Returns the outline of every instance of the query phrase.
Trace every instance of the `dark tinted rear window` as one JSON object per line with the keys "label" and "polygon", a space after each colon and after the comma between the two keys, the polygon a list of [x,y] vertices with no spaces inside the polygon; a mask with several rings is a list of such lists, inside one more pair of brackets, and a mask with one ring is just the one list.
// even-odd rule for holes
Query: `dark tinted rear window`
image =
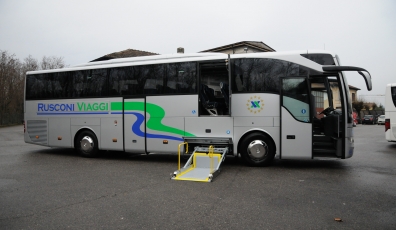
{"label": "dark tinted rear window", "polygon": [[392,87],[391,90],[391,95],[393,102],[396,108],[396,87]]}
{"label": "dark tinted rear window", "polygon": [[302,56],[321,65],[335,65],[334,58],[329,54],[301,54],[301,56]]}

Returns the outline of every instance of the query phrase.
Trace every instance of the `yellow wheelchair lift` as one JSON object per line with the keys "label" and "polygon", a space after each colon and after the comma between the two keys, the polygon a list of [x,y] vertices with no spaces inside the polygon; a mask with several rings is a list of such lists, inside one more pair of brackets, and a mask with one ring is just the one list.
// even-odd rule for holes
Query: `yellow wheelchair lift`
{"label": "yellow wheelchair lift", "polygon": [[178,148],[178,170],[171,174],[171,179],[176,180],[181,180],[203,182],[211,182],[216,175],[220,172],[220,167],[221,163],[225,160],[225,157],[228,151],[228,147],[220,148],[214,148],[213,145],[206,147],[195,147],[194,151],[186,163],[184,167],[180,168],[180,149],[182,145],[186,145],[186,152],[188,152],[188,142],[181,143]]}

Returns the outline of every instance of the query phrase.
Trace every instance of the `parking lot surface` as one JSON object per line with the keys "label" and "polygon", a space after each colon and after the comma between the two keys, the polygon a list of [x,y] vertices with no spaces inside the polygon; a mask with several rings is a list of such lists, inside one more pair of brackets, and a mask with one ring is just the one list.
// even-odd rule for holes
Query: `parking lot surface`
{"label": "parking lot surface", "polygon": [[352,158],[344,160],[277,160],[269,167],[247,167],[233,157],[228,157],[222,166],[221,174],[211,183],[176,181],[170,180],[170,174],[177,169],[177,157],[168,155],[136,155],[114,152],[104,152],[101,157],[93,159],[83,158],[70,149],[51,148],[23,143],[23,126],[17,126],[0,128],[0,229],[213,229],[396,229],[396,143],[385,142],[384,133],[384,126],[372,125],[359,125],[354,129],[355,139],[355,152]]}

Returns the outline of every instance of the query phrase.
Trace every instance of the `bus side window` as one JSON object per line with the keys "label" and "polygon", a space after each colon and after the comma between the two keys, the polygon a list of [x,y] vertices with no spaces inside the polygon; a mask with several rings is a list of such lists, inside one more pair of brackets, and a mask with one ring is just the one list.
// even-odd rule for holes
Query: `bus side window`
{"label": "bus side window", "polygon": [[243,87],[242,76],[238,74],[238,76],[237,74],[235,78],[235,82],[237,89],[237,91],[242,91],[243,89]]}

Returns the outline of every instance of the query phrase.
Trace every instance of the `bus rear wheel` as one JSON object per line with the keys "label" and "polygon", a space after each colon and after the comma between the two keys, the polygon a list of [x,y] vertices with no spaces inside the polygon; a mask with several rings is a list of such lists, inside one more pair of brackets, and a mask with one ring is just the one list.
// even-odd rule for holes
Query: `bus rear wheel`
{"label": "bus rear wheel", "polygon": [[275,146],[272,140],[268,136],[258,133],[253,133],[246,136],[241,143],[240,151],[242,158],[247,165],[252,166],[265,166],[269,165],[272,161],[275,155]]}
{"label": "bus rear wheel", "polygon": [[86,130],[80,133],[77,137],[75,141],[75,148],[76,150],[81,156],[90,158],[95,157],[98,155],[98,142],[96,137],[94,133],[90,131]]}

